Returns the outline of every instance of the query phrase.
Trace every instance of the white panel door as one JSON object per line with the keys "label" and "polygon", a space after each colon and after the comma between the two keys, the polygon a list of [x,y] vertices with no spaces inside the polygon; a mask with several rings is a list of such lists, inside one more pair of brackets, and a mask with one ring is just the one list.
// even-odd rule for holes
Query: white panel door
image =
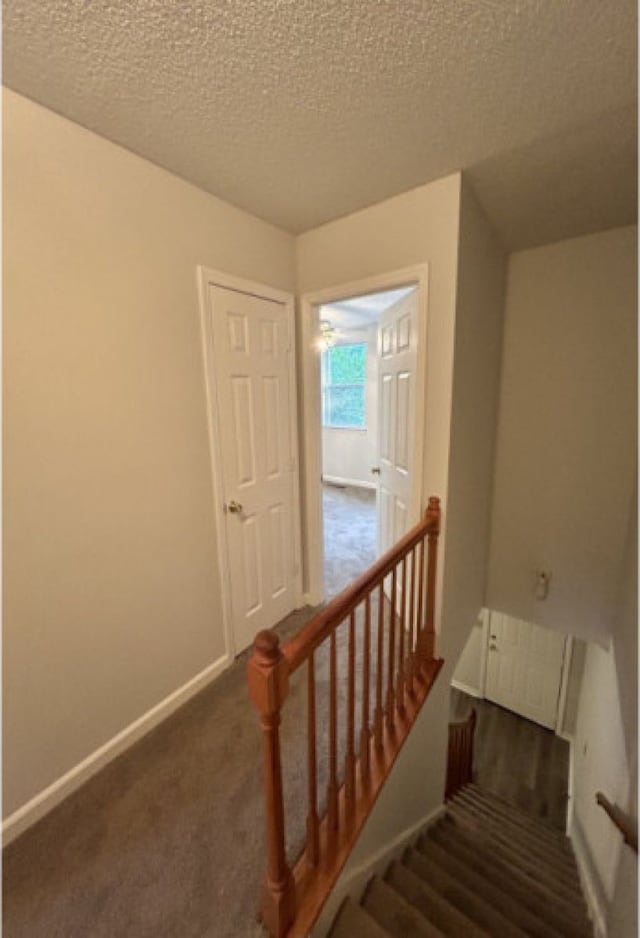
{"label": "white panel door", "polygon": [[295,608],[294,501],[295,466],[292,436],[290,388],[291,346],[286,307],[281,303],[210,284],[215,380],[224,503],[226,543],[231,594],[231,610],[236,654],[252,642],[257,631],[274,625]]}
{"label": "white panel door", "polygon": [[485,694],[486,698],[548,728],[555,728],[560,690],[566,635],[493,611],[490,613],[489,636]]}
{"label": "white panel door", "polygon": [[414,424],[415,420],[415,378],[417,354],[417,291],[414,290],[381,314],[378,329],[378,408],[379,412],[378,435],[379,477],[377,497],[378,552],[383,553],[395,543],[418,518],[414,516],[418,507],[411,504],[412,489]]}

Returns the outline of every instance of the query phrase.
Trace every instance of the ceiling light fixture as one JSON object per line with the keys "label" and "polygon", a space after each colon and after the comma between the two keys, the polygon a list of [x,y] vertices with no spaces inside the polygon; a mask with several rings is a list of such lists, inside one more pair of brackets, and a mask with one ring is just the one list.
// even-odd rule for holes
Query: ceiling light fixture
{"label": "ceiling light fixture", "polygon": [[320,334],[318,338],[318,346],[322,349],[327,349],[334,345],[338,336],[338,330],[334,328],[329,320],[322,319],[319,323]]}

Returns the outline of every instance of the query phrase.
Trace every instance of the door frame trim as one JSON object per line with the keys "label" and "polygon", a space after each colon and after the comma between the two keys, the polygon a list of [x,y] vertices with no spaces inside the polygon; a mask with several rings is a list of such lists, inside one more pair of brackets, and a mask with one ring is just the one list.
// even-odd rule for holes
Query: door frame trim
{"label": "door frame trim", "polygon": [[217,546],[217,564],[221,593],[223,629],[226,652],[233,657],[237,652],[233,624],[231,601],[231,587],[227,539],[222,507],[224,502],[220,424],[220,418],[214,369],[215,363],[211,309],[208,287],[212,285],[283,304],[286,312],[289,334],[288,352],[289,362],[290,430],[293,486],[292,501],[294,576],[294,608],[300,608],[302,602],[299,447],[297,405],[295,304],[294,294],[205,266],[199,265],[196,270],[199,302],[203,370],[213,498],[212,505]]}
{"label": "door frame trim", "polygon": [[[304,600],[311,605],[317,605],[324,600],[323,569],[324,560],[322,507],[320,483],[322,474],[321,411],[320,374],[319,358],[314,347],[314,341],[318,336],[316,309],[319,305],[340,301],[359,295],[389,290],[407,286],[416,286],[418,307],[418,343],[416,361],[416,389],[414,421],[414,461],[419,470],[424,468],[424,455],[426,402],[426,375],[428,320],[428,285],[429,265],[424,263],[305,293],[300,298],[301,320],[300,340],[301,344],[300,358],[302,383],[303,449],[304,472],[302,478],[302,492],[305,509],[305,524],[303,540],[307,586]],[[423,495],[423,472],[416,471],[412,480],[412,514],[418,513]]]}

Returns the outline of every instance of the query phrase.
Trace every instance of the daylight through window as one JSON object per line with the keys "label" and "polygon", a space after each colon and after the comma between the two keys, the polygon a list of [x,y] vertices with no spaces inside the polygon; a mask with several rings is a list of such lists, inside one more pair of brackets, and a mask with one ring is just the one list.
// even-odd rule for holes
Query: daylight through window
{"label": "daylight through window", "polygon": [[353,343],[333,346],[325,350],[322,355],[323,427],[366,429],[365,385],[366,381],[366,363],[367,347],[365,343]]}

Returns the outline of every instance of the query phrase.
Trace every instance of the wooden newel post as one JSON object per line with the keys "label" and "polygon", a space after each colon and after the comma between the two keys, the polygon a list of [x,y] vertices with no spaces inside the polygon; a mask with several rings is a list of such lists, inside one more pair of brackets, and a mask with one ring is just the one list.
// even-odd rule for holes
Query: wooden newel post
{"label": "wooden newel post", "polygon": [[426,516],[431,523],[428,539],[427,590],[426,641],[426,651],[428,660],[435,656],[435,607],[437,550],[441,516],[440,499],[433,496],[429,498]]}
{"label": "wooden newel post", "polygon": [[432,660],[435,655],[435,609],[437,549],[441,515],[440,498],[432,496],[429,500],[425,518],[429,523],[427,568],[426,575],[426,610],[423,640],[421,644],[422,660]]}
{"label": "wooden newel post", "polygon": [[265,808],[266,812],[267,868],[261,904],[262,922],[275,938],[282,938],[292,923],[295,913],[295,889],[292,873],[286,862],[284,813],[279,735],[280,711],[288,691],[288,665],[280,650],[278,636],[270,629],[256,635],[253,654],[248,663],[249,696],[259,712],[263,736]]}

